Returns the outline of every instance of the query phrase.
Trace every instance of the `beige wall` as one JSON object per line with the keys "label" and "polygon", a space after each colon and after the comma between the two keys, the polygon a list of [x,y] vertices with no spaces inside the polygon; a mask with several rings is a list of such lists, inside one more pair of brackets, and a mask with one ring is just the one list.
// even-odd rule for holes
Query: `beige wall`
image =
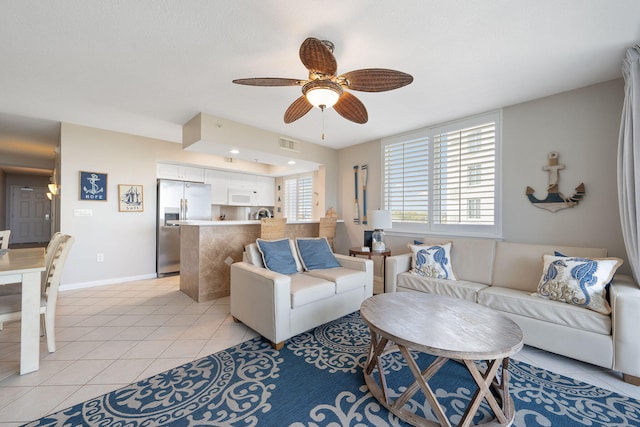
{"label": "beige wall", "polygon": [[[504,108],[502,117],[503,225],[503,237],[505,241],[571,245],[607,248],[611,256],[626,258],[620,227],[617,197],[616,169],[617,141],[624,95],[622,79],[603,83]],[[354,196],[353,165],[369,164],[368,202],[370,208],[379,207],[381,198],[381,141],[374,141],[340,150],[339,158],[340,217],[345,219],[345,232],[338,235],[337,251],[345,254],[350,246],[361,245],[366,225],[353,225],[351,208]],[[536,189],[537,198],[545,198],[548,175],[541,168],[547,164],[547,154],[551,151],[559,151],[560,162],[567,166],[560,174],[560,191],[569,196],[580,183],[585,183],[586,195],[576,207],[553,213],[534,207],[525,196],[525,187],[530,186]],[[390,231],[386,236],[394,253],[407,252],[406,244],[418,235],[395,235]]]}
{"label": "beige wall", "polygon": [[[222,157],[183,150],[181,144],[64,123],[61,129],[60,181],[61,185],[60,206],[60,231],[76,236],[76,242],[69,256],[62,281],[63,287],[104,284],[146,278],[155,276],[156,190],[156,163],[161,160],[215,168],[221,168],[226,166]],[[79,201],[79,174],[80,170],[108,173],[108,201]],[[142,184],[144,191],[144,213],[118,212],[117,196],[117,184]],[[325,188],[327,199],[336,200],[336,178],[333,172],[332,180],[334,184]],[[74,209],[92,209],[92,216],[74,216]],[[104,263],[96,262],[97,253],[104,253]]]}

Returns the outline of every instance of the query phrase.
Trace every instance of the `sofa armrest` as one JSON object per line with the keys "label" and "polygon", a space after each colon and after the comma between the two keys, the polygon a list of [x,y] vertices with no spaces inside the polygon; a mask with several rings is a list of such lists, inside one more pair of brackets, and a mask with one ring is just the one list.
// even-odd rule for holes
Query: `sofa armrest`
{"label": "sofa armrest", "polygon": [[362,271],[365,273],[365,293],[367,297],[373,295],[374,268],[374,264],[372,260],[368,259],[355,257],[339,254],[334,254],[334,255],[342,267],[353,270]]}
{"label": "sofa armrest", "polygon": [[354,270],[369,272],[373,275],[373,270],[374,266],[373,261],[369,259],[363,258],[354,257],[340,254],[334,254],[335,257],[341,265],[342,267]]}
{"label": "sofa armrest", "polygon": [[640,377],[640,341],[638,337],[638,325],[640,325],[640,289],[631,276],[616,274],[610,286],[610,300],[612,311],[612,330],[614,346],[614,358],[613,369],[632,376]]}
{"label": "sofa armrest", "polygon": [[411,260],[412,254],[410,253],[403,254],[387,257],[385,269],[385,292],[396,292],[397,284],[397,276],[402,273],[409,271],[411,267]]}
{"label": "sofa armrest", "polygon": [[287,338],[290,331],[291,290],[291,277],[281,274],[244,262],[238,262],[231,265],[230,296],[230,309],[231,315],[273,342],[278,343]]}

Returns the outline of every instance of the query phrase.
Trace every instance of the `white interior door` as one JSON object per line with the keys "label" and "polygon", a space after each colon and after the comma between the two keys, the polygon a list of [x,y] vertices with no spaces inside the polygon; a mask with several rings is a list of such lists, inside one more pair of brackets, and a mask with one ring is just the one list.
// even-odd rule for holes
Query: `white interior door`
{"label": "white interior door", "polygon": [[11,186],[11,209],[10,222],[11,236],[10,243],[17,243],[49,242],[51,234],[51,226],[50,222],[51,214],[51,201],[46,197],[47,187],[41,187]]}

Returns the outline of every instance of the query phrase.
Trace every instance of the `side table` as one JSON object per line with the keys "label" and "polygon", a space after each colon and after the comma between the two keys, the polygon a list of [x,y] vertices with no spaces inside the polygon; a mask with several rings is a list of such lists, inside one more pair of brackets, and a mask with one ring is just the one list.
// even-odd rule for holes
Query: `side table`
{"label": "side table", "polygon": [[367,256],[370,260],[372,255],[375,256],[382,256],[383,258],[382,262],[383,268],[383,288],[386,293],[386,257],[391,256],[391,252],[389,249],[382,251],[362,251],[360,247],[353,247],[349,249],[349,255],[354,257],[359,256]]}

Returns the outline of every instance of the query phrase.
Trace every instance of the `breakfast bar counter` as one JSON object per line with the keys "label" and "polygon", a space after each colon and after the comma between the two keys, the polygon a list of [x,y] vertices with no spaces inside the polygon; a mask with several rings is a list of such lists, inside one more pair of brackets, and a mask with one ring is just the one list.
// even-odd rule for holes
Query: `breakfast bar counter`
{"label": "breakfast bar counter", "polygon": [[[244,221],[181,221],[174,223],[180,225],[180,289],[196,301],[202,302],[225,297],[230,295],[230,265],[234,262],[242,261],[244,246],[254,242],[260,237],[260,220],[246,220]],[[299,237],[317,237],[319,229],[319,220],[287,222],[285,231],[286,237],[292,238]]]}

